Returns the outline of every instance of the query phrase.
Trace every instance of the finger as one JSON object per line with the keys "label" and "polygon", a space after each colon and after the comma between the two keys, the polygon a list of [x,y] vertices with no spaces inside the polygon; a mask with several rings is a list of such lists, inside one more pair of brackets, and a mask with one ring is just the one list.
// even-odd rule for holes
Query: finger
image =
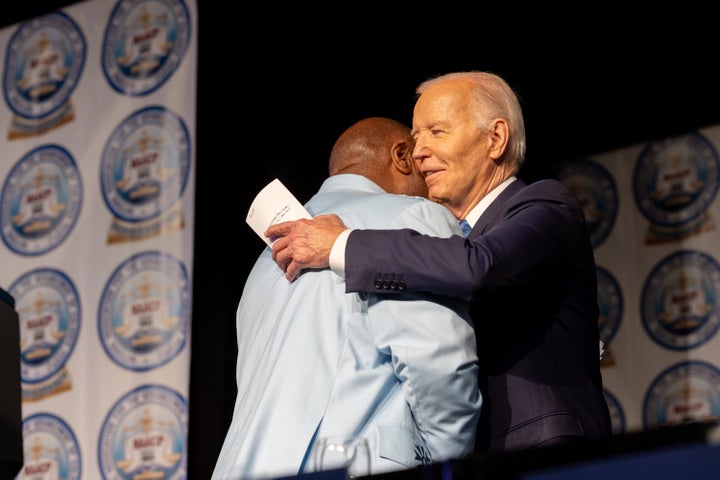
{"label": "finger", "polygon": [[301,270],[297,262],[293,261],[291,262],[290,262],[285,271],[285,276],[287,280],[291,282],[295,280],[299,274]]}
{"label": "finger", "polygon": [[277,257],[274,262],[285,272],[293,260],[290,255],[286,253],[287,249],[278,253]]}
{"label": "finger", "polygon": [[292,258],[287,258],[283,255],[281,255],[275,262],[280,268],[285,273],[287,269],[292,260],[290,259]]}
{"label": "finger", "polygon": [[289,245],[289,241],[284,237],[280,237],[271,244],[272,257],[275,262],[279,262],[280,257],[284,255],[285,251]]}
{"label": "finger", "polygon": [[276,224],[269,226],[264,233],[265,237],[271,238],[276,237],[282,237],[286,235],[290,232],[291,226],[293,222],[289,221],[284,222],[280,222]]}

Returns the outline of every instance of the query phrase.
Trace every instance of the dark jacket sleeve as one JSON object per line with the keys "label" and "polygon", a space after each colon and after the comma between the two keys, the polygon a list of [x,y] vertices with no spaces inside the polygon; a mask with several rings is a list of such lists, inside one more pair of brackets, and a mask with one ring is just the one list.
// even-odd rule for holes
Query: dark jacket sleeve
{"label": "dark jacket sleeve", "polygon": [[347,242],[345,275],[348,292],[391,293],[401,291],[428,291],[467,300],[477,300],[503,292],[509,287],[516,292],[519,288],[541,290],[555,282],[568,278],[569,269],[584,256],[589,268],[594,268],[587,252],[588,232],[581,209],[570,192],[557,181],[543,181],[524,188],[509,198],[499,197],[480,219],[467,239],[457,236],[446,238],[429,237],[407,229],[394,231],[376,230],[358,230],[351,233]]}

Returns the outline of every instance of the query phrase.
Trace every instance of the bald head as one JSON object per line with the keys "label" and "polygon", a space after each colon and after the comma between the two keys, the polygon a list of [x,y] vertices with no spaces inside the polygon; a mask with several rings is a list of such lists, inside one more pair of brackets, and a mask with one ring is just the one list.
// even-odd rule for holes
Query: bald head
{"label": "bald head", "polygon": [[422,176],[418,170],[412,157],[414,143],[410,128],[395,120],[383,117],[370,117],[359,121],[348,128],[336,141],[331,151],[329,163],[329,176],[345,173],[351,173],[365,176],[389,193],[394,193],[427,197],[427,187]]}

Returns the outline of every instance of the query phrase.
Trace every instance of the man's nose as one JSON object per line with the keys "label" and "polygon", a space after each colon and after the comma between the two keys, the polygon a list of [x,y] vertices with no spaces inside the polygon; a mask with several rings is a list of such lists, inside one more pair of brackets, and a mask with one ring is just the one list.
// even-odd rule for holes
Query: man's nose
{"label": "man's nose", "polygon": [[417,141],[413,150],[412,155],[415,160],[421,163],[425,158],[429,156],[429,153],[423,142]]}

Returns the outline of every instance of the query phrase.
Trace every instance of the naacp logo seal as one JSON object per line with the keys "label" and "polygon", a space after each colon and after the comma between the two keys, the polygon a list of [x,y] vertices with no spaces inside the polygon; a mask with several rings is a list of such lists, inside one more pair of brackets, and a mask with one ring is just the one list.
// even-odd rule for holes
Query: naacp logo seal
{"label": "naacp logo seal", "polygon": [[85,63],[86,45],[81,31],[71,18],[62,13],[58,12],[23,23],[11,38],[7,46],[5,67],[3,75],[3,88],[6,102],[14,114],[8,134],[8,140],[40,134],[72,120],[74,116],[70,97],[77,85]]}
{"label": "naacp logo seal", "polygon": [[16,308],[19,318],[20,331],[21,377],[23,384],[23,400],[36,400],[71,387],[69,377],[65,369],[67,362],[77,343],[80,329],[81,308],[78,294],[73,282],[63,273],[54,269],[38,269],[26,273],[13,283],[9,290],[11,294],[16,300]]}
{"label": "naacp logo seal", "polygon": [[146,385],[132,391],[120,399],[111,409],[103,423],[99,440],[99,463],[104,479],[155,479],[160,478],[169,480],[186,478],[186,451],[185,436],[187,428],[187,408],[185,399],[177,392],[165,387],[156,385]]}
{"label": "naacp logo seal", "polygon": [[612,432],[616,435],[619,434],[624,433],[626,429],[626,424],[625,415],[621,405],[616,396],[612,394],[609,390],[605,389],[603,391],[604,397],[608,406],[610,415]]}
{"label": "naacp logo seal", "polygon": [[618,212],[618,196],[617,189],[614,179],[604,167],[595,161],[587,160],[579,160],[563,163],[556,171],[556,178],[568,187],[573,193],[582,207],[591,239],[593,247],[596,248],[603,243],[614,226]]}
{"label": "naacp logo seal", "polygon": [[673,242],[707,231],[715,230],[715,224],[709,213],[708,208],[716,196],[718,185],[718,174],[719,161],[717,152],[712,143],[698,132],[649,143],[642,151],[635,166],[633,178],[633,190],[636,203],[640,211],[650,222],[646,238],[646,244]]}
{"label": "naacp logo seal", "polygon": [[23,436],[24,464],[17,476],[17,480],[53,479],[78,480],[82,478],[82,465],[79,444],[73,430],[59,417],[45,413],[38,413],[25,418],[23,422]]}
{"label": "naacp logo seal", "polygon": [[120,0],[115,7],[108,22],[102,49],[102,67],[109,84],[120,93],[136,96],[146,95],[160,87],[175,71],[186,53],[190,36],[190,17],[185,3],[181,0]]}
{"label": "naacp logo seal", "polygon": [[118,267],[108,280],[100,300],[98,315],[98,328],[101,341],[108,355],[117,363],[125,368],[138,371],[148,370],[168,362],[182,349],[186,341],[189,317],[189,288],[187,272],[183,264],[167,254],[160,252],[144,252],[129,258]]}
{"label": "naacp logo seal", "polygon": [[169,230],[181,228],[183,224],[183,215],[179,202],[188,181],[191,151],[188,131],[183,120],[170,111],[160,106],[150,106],[131,114],[112,133],[105,147],[101,160],[101,187],[104,200],[107,206],[116,218],[108,235],[108,243],[143,239]]}
{"label": "naacp logo seal", "polygon": [[0,222],[3,241],[11,250],[24,255],[39,255],[53,249],[63,242],[72,230],[79,216],[83,194],[81,179],[75,161],[68,151],[57,145],[44,145],[33,150],[20,159],[6,177],[1,194],[2,204],[0,211]]}
{"label": "naacp logo seal", "polygon": [[652,383],[644,399],[643,415],[645,428],[663,426],[668,426],[699,421],[717,421],[720,417],[720,371],[712,365],[701,361],[689,361],[676,364],[663,371]]}
{"label": "naacp logo seal", "polygon": [[720,268],[715,260],[707,254],[690,250],[682,250],[668,256],[661,260],[648,276],[643,287],[641,299],[643,324],[648,335],[659,344],[672,350],[687,350],[698,346],[706,342],[715,335],[720,325],[718,298],[720,291]]}
{"label": "naacp logo seal", "polygon": [[612,351],[611,344],[619,328],[623,313],[623,299],[622,292],[616,279],[608,270],[600,266],[596,266],[598,285],[598,294],[600,339],[603,341],[605,350],[601,362],[602,367],[614,365],[615,361]]}

